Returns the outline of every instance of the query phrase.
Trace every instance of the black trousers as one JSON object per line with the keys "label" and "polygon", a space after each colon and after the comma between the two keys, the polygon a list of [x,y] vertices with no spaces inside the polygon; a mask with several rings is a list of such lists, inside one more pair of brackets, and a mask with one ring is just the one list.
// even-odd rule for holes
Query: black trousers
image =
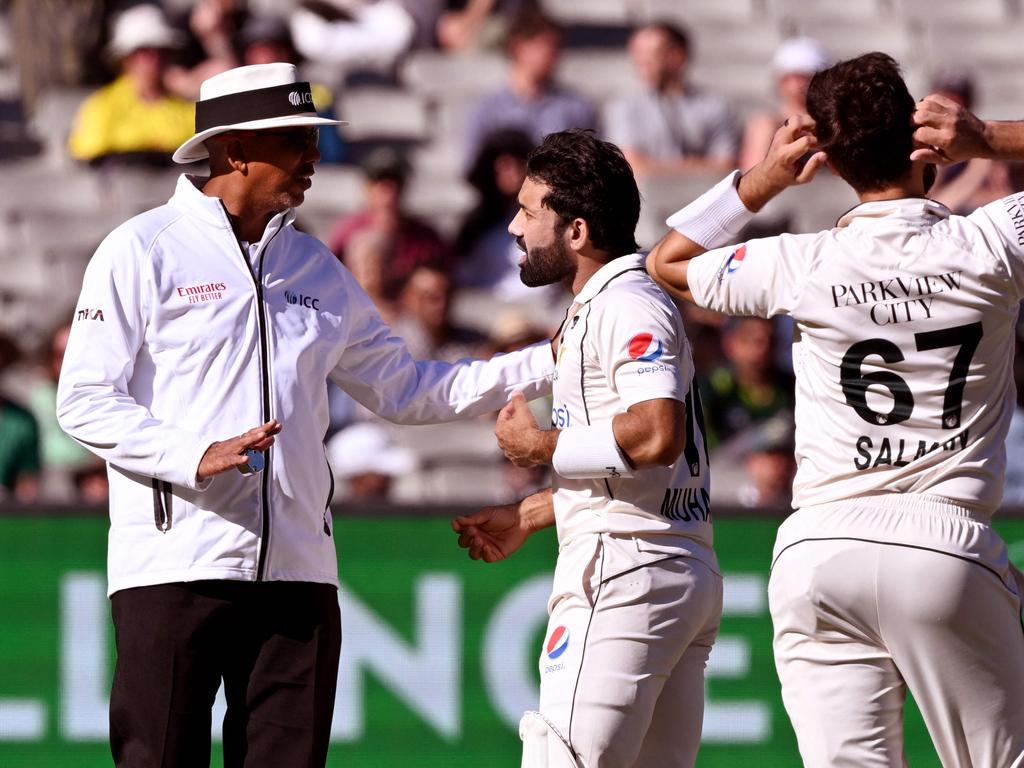
{"label": "black trousers", "polygon": [[323,584],[278,582],[249,583],[222,580],[157,585],[117,591],[111,598],[117,655],[110,704],[111,750],[118,768],[204,768],[211,763],[211,710],[216,692],[223,679],[228,708],[223,725],[224,768],[317,768],[326,762],[333,711],[341,640],[340,614],[335,587]]}

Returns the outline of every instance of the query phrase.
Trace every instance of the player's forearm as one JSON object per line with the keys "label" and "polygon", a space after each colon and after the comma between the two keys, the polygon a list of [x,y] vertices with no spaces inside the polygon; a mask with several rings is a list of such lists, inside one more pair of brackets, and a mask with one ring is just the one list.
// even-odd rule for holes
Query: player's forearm
{"label": "player's forearm", "polygon": [[524,442],[523,447],[524,453],[522,457],[522,462],[514,462],[522,466],[536,466],[550,464],[553,458],[561,430],[556,429],[538,430],[528,434],[530,435]]}
{"label": "player's forearm", "polygon": [[612,467],[636,468],[671,465],[681,452],[685,437],[682,405],[670,400],[652,400],[638,405],[606,422],[564,430],[553,429],[543,430],[535,429],[519,433],[514,444],[505,440],[502,445],[507,457],[519,466],[555,465],[556,472],[567,465],[555,461],[556,454],[576,471],[571,476],[604,477]]}
{"label": "player's forearm", "polygon": [[989,153],[983,156],[1006,161],[1017,161],[1024,160],[1024,121],[991,121],[985,121],[983,136]]}
{"label": "player's forearm", "polygon": [[772,174],[766,171],[764,163],[758,163],[740,177],[737,186],[737,193],[747,210],[755,213],[760,210],[775,197],[792,184],[778,174]]}
{"label": "player's forearm", "polygon": [[555,524],[555,518],[553,500],[553,492],[551,488],[546,488],[521,500],[518,506],[518,511],[521,527],[530,534]]}
{"label": "player's forearm", "polygon": [[693,258],[705,252],[704,248],[675,230],[671,230],[651,251],[646,260],[647,271],[655,281],[671,294],[687,301],[692,300],[688,282],[688,262]]}

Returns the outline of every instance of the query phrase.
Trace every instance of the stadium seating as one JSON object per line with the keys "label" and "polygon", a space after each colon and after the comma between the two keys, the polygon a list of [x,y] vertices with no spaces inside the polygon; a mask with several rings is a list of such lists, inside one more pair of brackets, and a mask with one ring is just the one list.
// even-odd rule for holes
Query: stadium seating
{"label": "stadium seating", "polygon": [[[558,80],[592,98],[599,107],[636,87],[631,64],[622,41],[628,26],[656,19],[674,20],[688,27],[693,41],[691,72],[693,81],[728,98],[743,116],[774,103],[771,61],[779,42],[793,33],[817,37],[837,59],[879,49],[899,59],[915,96],[925,94],[933,71],[955,65],[976,75],[978,111],[991,118],[1018,118],[1024,111],[1024,92],[1019,83],[1020,40],[1024,38],[1021,0],[659,0],[542,0],[542,6],[571,29]],[[64,149],[72,118],[89,88],[54,88],[43,94],[27,126],[3,107],[3,98],[17,99],[18,79],[4,11],[0,11],[0,141],[17,124],[41,143],[43,152],[29,160],[0,160],[0,329],[16,332],[30,347],[73,302],[85,263],[97,243],[113,227],[136,212],[161,203],[170,195],[178,170],[98,172],[72,163]],[[467,114],[477,98],[505,81],[506,59],[493,46],[454,54],[433,50],[414,50],[399,64],[395,85],[345,86],[335,66],[309,63],[309,76],[339,94],[338,114],[352,125],[342,129],[356,160],[369,147],[387,144],[409,149],[414,171],[407,191],[408,208],[450,236],[475,197],[463,177],[466,160],[462,140]],[[489,423],[481,422],[439,437],[426,430],[408,439],[427,460],[421,472],[400,484],[398,497],[474,500],[501,484]],[[855,201],[848,187],[825,172],[812,185],[787,191],[755,218],[766,229],[781,221],[796,232],[830,227]],[[326,238],[335,219],[362,206],[363,179],[354,166],[321,165],[298,220],[317,237]],[[640,186],[644,203],[636,237],[643,247],[650,247],[664,234],[664,217],[702,193],[720,174],[644,180]],[[458,323],[488,329],[495,319],[494,297],[471,291],[457,295],[454,310]],[[248,0],[253,12],[283,14],[295,7],[296,0]],[[558,322],[558,307],[527,306],[523,309],[538,320]],[[186,10],[195,0],[163,0],[170,10]]]}

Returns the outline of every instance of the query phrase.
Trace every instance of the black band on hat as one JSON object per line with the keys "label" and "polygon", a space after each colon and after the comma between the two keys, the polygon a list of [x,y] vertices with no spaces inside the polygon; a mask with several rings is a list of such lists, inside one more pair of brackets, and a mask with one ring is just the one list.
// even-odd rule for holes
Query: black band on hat
{"label": "black band on hat", "polygon": [[214,127],[231,125],[270,118],[291,116],[315,112],[310,86],[307,81],[239,92],[197,102],[195,112],[195,130],[197,134]]}

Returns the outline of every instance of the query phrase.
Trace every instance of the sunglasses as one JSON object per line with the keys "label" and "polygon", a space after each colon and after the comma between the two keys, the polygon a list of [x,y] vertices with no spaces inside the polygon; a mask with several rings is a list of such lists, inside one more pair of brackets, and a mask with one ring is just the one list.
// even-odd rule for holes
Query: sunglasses
{"label": "sunglasses", "polygon": [[317,146],[319,138],[319,128],[315,126],[304,126],[300,127],[264,130],[240,131],[234,133],[261,137],[270,136],[278,138],[285,148],[297,152],[303,152],[312,147]]}

